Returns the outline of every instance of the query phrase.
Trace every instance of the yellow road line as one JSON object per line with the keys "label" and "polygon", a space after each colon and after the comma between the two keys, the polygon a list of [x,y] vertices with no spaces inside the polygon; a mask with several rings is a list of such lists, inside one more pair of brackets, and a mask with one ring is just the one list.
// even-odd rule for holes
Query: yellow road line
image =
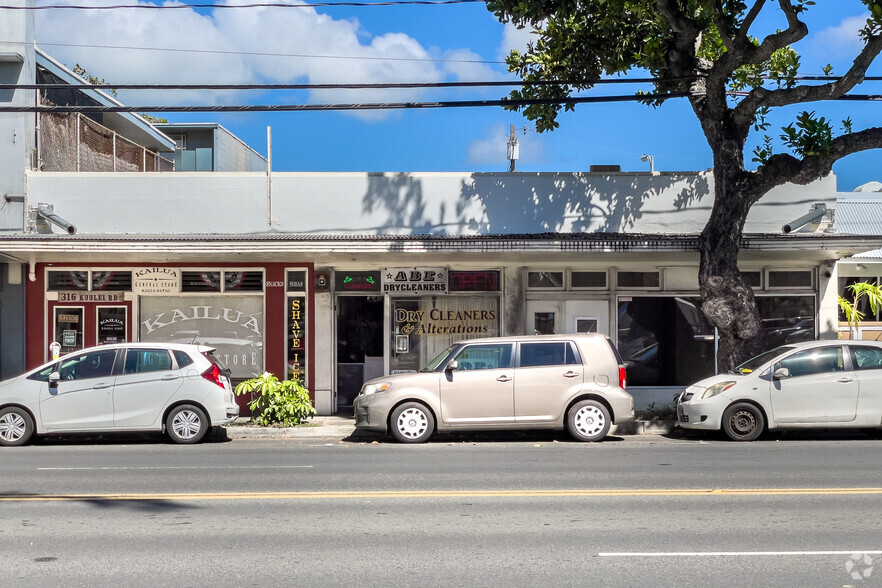
{"label": "yellow road line", "polygon": [[343,499],[447,498],[517,498],[592,497],[625,497],[728,496],[783,496],[806,495],[873,495],[882,494],[882,488],[786,488],[728,489],[715,488],[701,489],[600,489],[534,490],[466,490],[390,491],[312,491],[290,492],[237,492],[94,494],[0,494],[0,502],[59,501],[153,501],[256,500]]}

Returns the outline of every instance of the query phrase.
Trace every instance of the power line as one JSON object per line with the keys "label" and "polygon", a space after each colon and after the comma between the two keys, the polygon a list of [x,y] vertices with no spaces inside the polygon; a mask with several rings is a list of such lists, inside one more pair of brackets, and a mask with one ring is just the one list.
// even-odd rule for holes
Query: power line
{"label": "power line", "polygon": [[0,10],[50,10],[65,9],[93,11],[98,10],[135,9],[169,10],[180,9],[228,9],[251,8],[295,8],[344,7],[398,6],[407,5],[444,5],[474,3],[484,3],[484,0],[390,0],[381,2],[323,2],[303,4],[279,3],[257,3],[236,5],[222,4],[161,4],[95,5],[48,5],[22,6],[0,5]]}
{"label": "power line", "polygon": [[[136,90],[263,90],[382,89],[445,88],[468,87],[531,86],[593,84],[599,85],[612,84],[643,84],[658,81],[653,78],[614,78],[598,80],[548,80],[526,81],[521,80],[499,81],[416,82],[394,83],[313,83],[291,84],[117,84],[109,83],[72,85],[64,83],[26,84],[0,84],[0,90],[6,90],[99,89]],[[686,81],[692,78],[683,78],[675,81]]]}
{"label": "power line", "polygon": [[0,112],[55,112],[78,113],[139,112],[286,112],[309,111],[374,110],[424,109],[443,108],[569,104],[663,100],[688,96],[690,94],[684,93],[555,98],[547,99],[529,99],[513,100],[507,99],[419,102],[311,104],[249,105],[139,106],[124,106],[120,105],[106,106],[61,106],[57,105],[43,106],[0,106]]}
{"label": "power line", "polygon": [[[130,50],[145,51],[170,52],[198,54],[236,55],[245,56],[270,57],[283,57],[315,59],[331,59],[377,61],[426,62],[439,63],[471,63],[500,65],[506,63],[500,60],[420,58],[361,56],[324,55],[235,51],[198,49],[122,46],[106,45],[96,45],[61,43],[36,43],[40,47],[66,47],[92,49]],[[0,41],[0,44],[13,44],[6,41]]]}
{"label": "power line", "polygon": [[[127,106],[119,105],[106,106],[96,105],[81,106],[77,105],[44,105],[0,106],[0,112],[93,113],[136,112],[292,112],[319,111],[372,110],[391,110],[505,106],[553,105],[647,101],[664,101],[674,98],[681,98],[691,96],[686,91],[677,93],[555,98],[539,99],[507,99],[419,102],[359,103],[254,105],[194,105],[190,106],[170,105]],[[845,95],[831,100],[836,101],[864,101],[873,102],[882,101],[882,95]]]}

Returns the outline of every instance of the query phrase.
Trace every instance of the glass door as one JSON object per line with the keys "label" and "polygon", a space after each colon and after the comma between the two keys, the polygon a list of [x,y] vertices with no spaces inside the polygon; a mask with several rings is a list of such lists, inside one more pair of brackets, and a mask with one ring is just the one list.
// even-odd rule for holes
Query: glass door
{"label": "glass door", "polygon": [[337,411],[349,411],[364,382],[370,379],[382,376],[384,372],[383,344],[384,340],[383,318],[384,314],[384,306],[383,297],[379,295],[371,296],[337,296],[336,301],[336,335]]}

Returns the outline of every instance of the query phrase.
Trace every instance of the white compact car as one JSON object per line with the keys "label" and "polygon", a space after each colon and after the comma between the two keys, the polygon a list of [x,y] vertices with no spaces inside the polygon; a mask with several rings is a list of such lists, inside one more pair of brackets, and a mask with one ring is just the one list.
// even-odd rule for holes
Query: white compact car
{"label": "white compact car", "polygon": [[126,343],[94,347],[69,354],[15,378],[0,382],[0,445],[13,446],[26,444],[33,436],[60,433],[131,431],[164,431],[177,443],[195,443],[201,440],[212,426],[231,423],[239,414],[227,369],[214,354],[211,347],[183,344],[145,343]]}
{"label": "white compact car", "polygon": [[704,379],[687,388],[679,397],[677,409],[679,425],[686,429],[709,430],[723,430],[730,439],[738,441],[753,441],[766,430],[818,428],[863,428],[875,433],[882,433],[882,344],[868,341],[837,341],[811,341],[785,345],[759,355],[742,364],[733,372]]}

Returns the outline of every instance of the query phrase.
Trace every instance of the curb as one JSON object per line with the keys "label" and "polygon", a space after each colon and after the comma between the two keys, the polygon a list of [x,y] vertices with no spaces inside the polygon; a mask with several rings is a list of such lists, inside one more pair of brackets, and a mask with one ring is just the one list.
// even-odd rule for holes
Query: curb
{"label": "curb", "polygon": [[[353,424],[342,423],[338,424],[321,423],[298,427],[270,427],[239,425],[220,427],[230,439],[238,439],[261,438],[267,439],[314,438],[334,438],[338,439],[377,438],[375,433],[356,431]],[[609,430],[611,435],[637,436],[642,435],[663,435],[670,434],[677,427],[677,422],[673,420],[667,421],[636,421],[614,426]]]}

